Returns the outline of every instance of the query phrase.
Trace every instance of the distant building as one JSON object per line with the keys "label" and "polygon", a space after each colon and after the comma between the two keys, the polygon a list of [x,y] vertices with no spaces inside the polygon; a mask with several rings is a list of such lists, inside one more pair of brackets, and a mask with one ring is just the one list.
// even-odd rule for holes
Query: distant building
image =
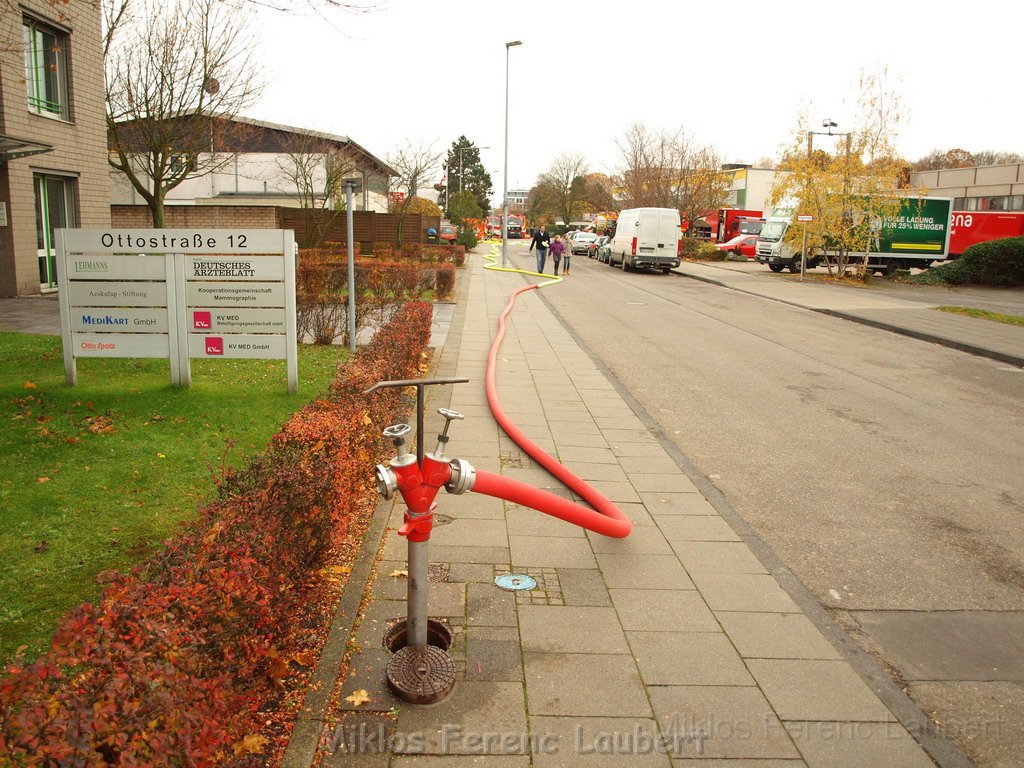
{"label": "distant building", "polygon": [[741,209],[766,211],[768,197],[779,173],[786,173],[770,169],[760,169],[742,165],[725,165],[722,172],[729,177],[729,191],[726,203],[726,207]]}
{"label": "distant building", "polygon": [[963,211],[1024,211],[1024,163],[913,172],[910,179],[912,186],[923,187],[929,196],[953,198],[953,209]]}
{"label": "distant building", "polygon": [[508,202],[509,212],[521,214],[525,213],[528,196],[530,190],[517,189],[515,190],[508,190]]}
{"label": "distant building", "polygon": [[[388,211],[388,185],[390,177],[398,175],[393,168],[348,137],[240,117],[216,120],[211,132],[211,152],[198,161],[198,168],[216,166],[216,170],[189,178],[167,193],[165,205],[219,205],[301,207],[302,196],[315,195],[318,207],[325,204],[329,209],[344,201],[345,189],[325,190],[325,168],[318,167],[309,192],[302,192],[294,180],[294,158],[299,154],[329,154],[351,168],[343,176],[359,178],[362,191],[355,196],[353,209],[384,213]],[[123,174],[111,170],[114,204],[139,205],[145,202]]]}
{"label": "distant building", "polygon": [[62,227],[104,227],[110,225],[108,164],[106,158],[106,135],[100,4],[85,0],[70,0],[67,4],[38,0],[23,0],[5,7],[0,17],[0,66],[6,73],[0,81],[0,296],[24,296],[57,290],[54,229]]}

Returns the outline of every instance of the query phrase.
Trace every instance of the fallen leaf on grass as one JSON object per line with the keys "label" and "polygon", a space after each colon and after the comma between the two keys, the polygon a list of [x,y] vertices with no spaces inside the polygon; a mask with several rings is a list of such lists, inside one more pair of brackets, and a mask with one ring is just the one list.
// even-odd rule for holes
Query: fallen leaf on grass
{"label": "fallen leaf on grass", "polygon": [[49,549],[49,542],[46,540],[41,540],[34,548],[34,552],[38,554],[42,553]]}
{"label": "fallen leaf on grass", "polygon": [[29,381],[25,381],[23,389],[33,389],[37,388],[35,384],[33,382]]}
{"label": "fallen leaf on grass", "polygon": [[353,691],[353,694],[344,699],[356,706],[359,706],[370,701],[371,700],[368,694],[368,691],[364,689]]}
{"label": "fallen leaf on grass", "polygon": [[37,479],[37,483],[46,483],[50,481],[50,477],[38,477]]}
{"label": "fallen leaf on grass", "polygon": [[395,570],[391,572],[390,576],[394,578],[408,578],[408,571],[403,569],[404,570]]}
{"label": "fallen leaf on grass", "polygon": [[241,756],[247,754],[258,754],[262,752],[269,743],[269,739],[258,734],[250,734],[235,744],[233,749],[236,756]]}

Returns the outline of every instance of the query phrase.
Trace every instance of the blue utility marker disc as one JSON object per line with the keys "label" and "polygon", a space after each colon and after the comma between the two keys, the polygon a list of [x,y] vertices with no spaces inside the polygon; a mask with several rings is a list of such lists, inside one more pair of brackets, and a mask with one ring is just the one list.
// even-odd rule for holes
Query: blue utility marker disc
{"label": "blue utility marker disc", "polygon": [[523,574],[505,574],[495,578],[495,584],[500,588],[511,591],[515,591],[532,590],[537,586],[537,582],[533,577]]}

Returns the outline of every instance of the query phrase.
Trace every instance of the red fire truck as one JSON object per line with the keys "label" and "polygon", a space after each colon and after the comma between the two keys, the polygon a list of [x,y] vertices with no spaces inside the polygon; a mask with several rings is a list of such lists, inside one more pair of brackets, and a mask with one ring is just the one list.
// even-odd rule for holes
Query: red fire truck
{"label": "red fire truck", "polygon": [[725,242],[741,234],[758,235],[763,222],[762,211],[737,209],[720,209],[718,213],[717,230],[714,235],[717,243]]}
{"label": "red fire truck", "polygon": [[949,258],[955,258],[961,255],[967,247],[976,243],[1005,238],[1024,236],[1024,212],[982,211],[954,211],[951,215],[949,250]]}
{"label": "red fire truck", "polygon": [[507,237],[510,239],[519,239],[523,238],[526,227],[525,217],[517,214],[509,214],[507,226]]}

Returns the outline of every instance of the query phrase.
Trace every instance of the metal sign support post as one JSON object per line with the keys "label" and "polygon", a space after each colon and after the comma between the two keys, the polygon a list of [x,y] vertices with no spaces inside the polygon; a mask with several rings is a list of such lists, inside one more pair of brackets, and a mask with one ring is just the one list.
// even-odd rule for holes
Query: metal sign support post
{"label": "metal sign support post", "polygon": [[57,254],[56,267],[59,290],[58,295],[59,302],[62,342],[66,385],[74,387],[77,383],[77,374],[76,361],[72,347],[72,341],[70,311],[70,304],[66,265],[66,243],[64,229],[57,229],[55,233]]}
{"label": "metal sign support post", "polygon": [[288,389],[289,394],[297,394],[298,385],[297,340],[296,295],[296,267],[294,230],[282,230],[282,249],[284,264],[286,353],[286,362]]}
{"label": "metal sign support post", "polygon": [[804,282],[804,277],[806,266],[806,253],[807,231],[807,226],[808,222],[813,221],[813,215],[805,214],[801,214],[797,216],[797,221],[803,224],[803,228],[801,260],[800,282]]}
{"label": "metal sign support post", "polygon": [[801,270],[800,281],[803,283],[806,266],[806,251],[807,229],[807,223],[803,222],[803,227],[802,250],[801,255]]}
{"label": "metal sign support post", "polygon": [[354,271],[354,240],[353,209],[353,194],[356,184],[353,180],[347,179],[344,181],[346,192],[347,258],[348,282],[348,322],[349,344],[350,353],[354,355],[357,347],[356,336],[355,280]]}

